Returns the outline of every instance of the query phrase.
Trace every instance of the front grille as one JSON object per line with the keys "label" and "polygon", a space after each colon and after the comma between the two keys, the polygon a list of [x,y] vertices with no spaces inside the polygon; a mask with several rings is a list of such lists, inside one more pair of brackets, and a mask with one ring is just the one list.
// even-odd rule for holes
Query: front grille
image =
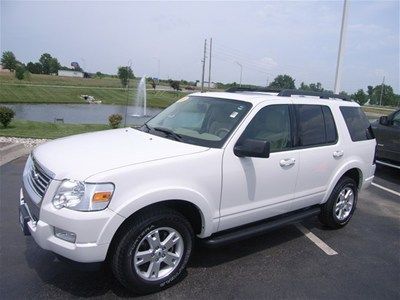
{"label": "front grille", "polygon": [[27,177],[29,183],[32,188],[42,199],[52,179],[52,175],[47,172],[33,159],[32,161],[31,168]]}

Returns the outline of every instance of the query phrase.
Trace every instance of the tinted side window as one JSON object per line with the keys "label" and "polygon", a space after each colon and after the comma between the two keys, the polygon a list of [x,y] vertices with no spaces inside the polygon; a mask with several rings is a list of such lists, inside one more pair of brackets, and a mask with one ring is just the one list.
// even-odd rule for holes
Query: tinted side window
{"label": "tinted side window", "polygon": [[334,143],[337,139],[337,132],[333,116],[329,107],[327,106],[322,106],[322,109],[324,117],[325,125],[326,139],[326,143]]}
{"label": "tinted side window", "polygon": [[291,147],[291,137],[290,122],[289,105],[271,105],[263,108],[256,114],[247,127],[242,135],[241,139],[256,139],[270,142],[270,151],[274,152],[287,149]]}
{"label": "tinted side window", "polygon": [[295,105],[296,109],[296,113],[298,124],[298,142],[299,146],[310,146],[314,145],[325,144],[326,138],[324,117],[321,106],[317,105]]}
{"label": "tinted side window", "polygon": [[341,112],[343,116],[347,127],[351,137],[352,141],[361,141],[375,138],[374,137],[370,123],[364,113],[360,107],[340,107]]}

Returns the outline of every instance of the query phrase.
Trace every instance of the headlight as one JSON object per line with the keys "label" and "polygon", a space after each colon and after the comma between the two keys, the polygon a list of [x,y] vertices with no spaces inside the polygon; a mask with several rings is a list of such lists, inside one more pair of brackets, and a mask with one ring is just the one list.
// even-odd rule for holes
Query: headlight
{"label": "headlight", "polygon": [[64,180],[60,185],[52,201],[55,208],[60,209],[64,207],[74,210],[83,211],[96,211],[105,209],[108,205],[114,191],[114,185],[111,183],[85,183],[80,181]]}

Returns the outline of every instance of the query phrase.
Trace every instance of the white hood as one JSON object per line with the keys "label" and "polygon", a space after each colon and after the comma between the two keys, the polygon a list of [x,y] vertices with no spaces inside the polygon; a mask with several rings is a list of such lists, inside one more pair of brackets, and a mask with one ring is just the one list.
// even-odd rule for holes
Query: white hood
{"label": "white hood", "polygon": [[209,148],[188,144],[153,135],[130,128],[122,128],[124,129],[111,130],[77,135],[48,142],[37,147],[33,152],[34,158],[44,167],[55,174],[55,179],[61,180],[66,178],[76,180],[84,180],[90,176],[101,172],[129,165],[178,156],[204,151]]}

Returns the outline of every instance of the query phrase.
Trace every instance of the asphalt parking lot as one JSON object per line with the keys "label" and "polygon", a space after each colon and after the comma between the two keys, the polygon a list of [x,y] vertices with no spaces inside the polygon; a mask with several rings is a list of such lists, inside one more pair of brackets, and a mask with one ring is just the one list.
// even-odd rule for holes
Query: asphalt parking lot
{"label": "asphalt parking lot", "polygon": [[[373,186],[359,194],[358,208],[349,225],[340,230],[329,230],[321,226],[315,218],[304,221],[302,225],[338,254],[328,255],[294,225],[286,227],[274,232],[217,249],[196,248],[189,265],[186,278],[175,286],[158,294],[144,297],[151,299],[213,299],[294,298],[298,299],[313,298],[338,299],[400,299],[400,171],[377,166],[375,183],[392,191],[387,191],[377,186]],[[132,296],[123,289],[106,268],[96,272],[79,271],[59,261],[50,253],[39,248],[31,237],[26,237],[21,233],[18,223],[17,204],[22,171],[26,156],[0,167],[0,299],[93,297],[111,298]]]}

